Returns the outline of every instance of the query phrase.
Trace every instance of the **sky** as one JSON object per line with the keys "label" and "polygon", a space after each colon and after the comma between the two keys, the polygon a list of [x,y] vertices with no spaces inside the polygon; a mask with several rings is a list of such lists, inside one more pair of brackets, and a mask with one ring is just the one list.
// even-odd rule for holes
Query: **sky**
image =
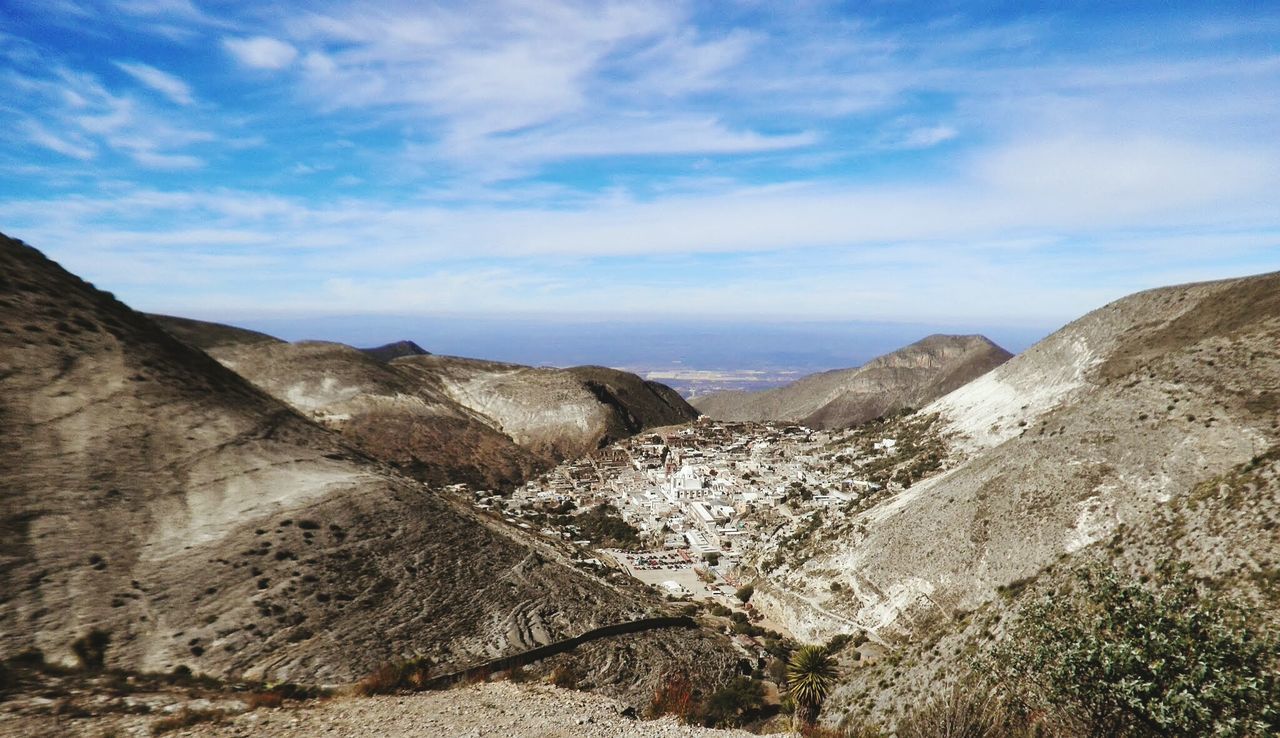
{"label": "sky", "polygon": [[6,0],[0,7],[0,230],[29,243],[139,309],[278,328],[284,335],[325,330],[327,316],[406,326],[458,319],[730,324],[856,322],[1041,334],[1139,288],[1280,270],[1280,8],[1267,3],[810,2],[638,0],[361,3],[168,0]]}

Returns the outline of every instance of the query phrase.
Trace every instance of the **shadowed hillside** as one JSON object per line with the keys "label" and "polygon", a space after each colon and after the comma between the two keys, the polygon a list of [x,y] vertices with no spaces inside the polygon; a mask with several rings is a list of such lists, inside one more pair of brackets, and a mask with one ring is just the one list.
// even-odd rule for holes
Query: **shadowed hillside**
{"label": "shadowed hillside", "polygon": [[412,341],[403,340],[376,347],[360,349],[365,354],[379,361],[388,362],[400,357],[426,355],[430,353]]}

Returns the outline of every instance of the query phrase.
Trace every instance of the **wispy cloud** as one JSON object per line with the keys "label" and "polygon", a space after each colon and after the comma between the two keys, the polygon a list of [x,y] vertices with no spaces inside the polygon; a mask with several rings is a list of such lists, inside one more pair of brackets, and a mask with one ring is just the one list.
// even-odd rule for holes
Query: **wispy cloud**
{"label": "wispy cloud", "polygon": [[30,142],[47,149],[80,160],[92,159],[96,153],[95,149],[86,143],[76,143],[52,133],[34,121],[27,121],[22,124],[21,128]]}
{"label": "wispy cloud", "polygon": [[257,36],[248,38],[236,38],[230,37],[222,39],[222,46],[241,64],[252,69],[279,70],[289,66],[298,56],[297,48],[287,43],[267,36]]}
{"label": "wispy cloud", "polygon": [[128,62],[116,61],[115,65],[145,86],[160,93],[174,103],[181,105],[190,105],[194,103],[194,99],[190,87],[180,78],[149,65],[136,62]]}

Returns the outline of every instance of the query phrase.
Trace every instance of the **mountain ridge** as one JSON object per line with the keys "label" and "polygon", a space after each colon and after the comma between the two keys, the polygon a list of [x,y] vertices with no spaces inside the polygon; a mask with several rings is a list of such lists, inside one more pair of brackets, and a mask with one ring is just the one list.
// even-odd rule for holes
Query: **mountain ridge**
{"label": "mountain ridge", "polygon": [[875,358],[858,367],[832,370],[807,376],[782,387],[756,392],[735,392],[717,393],[693,399],[692,404],[703,413],[716,419],[734,421],[787,421],[817,428],[848,427],[908,407],[918,407],[941,396],[1006,361],[1011,355],[983,336],[933,334],[902,348]]}

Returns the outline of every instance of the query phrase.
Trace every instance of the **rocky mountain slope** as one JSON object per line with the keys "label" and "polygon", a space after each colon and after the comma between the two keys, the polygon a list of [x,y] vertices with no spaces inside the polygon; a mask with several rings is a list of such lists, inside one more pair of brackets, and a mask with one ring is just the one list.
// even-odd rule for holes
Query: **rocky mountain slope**
{"label": "rocky mountain slope", "polygon": [[812,375],[780,388],[757,392],[731,392],[717,393],[694,399],[692,404],[706,415],[720,420],[760,422],[774,420],[797,422],[812,428],[839,428],[848,427],[907,407],[919,407],[961,386],[1007,361],[1012,355],[982,336],[932,335],[901,349],[877,358],[860,367],[830,371]]}
{"label": "rocky mountain slope", "polygon": [[1280,490],[1276,486],[1280,415],[1280,273],[1159,289],[1130,296],[1084,316],[1002,366],[924,408],[916,417],[931,417],[952,450],[942,472],[893,495],[870,509],[832,517],[825,535],[787,553],[758,589],[755,601],[807,640],[820,641],[838,632],[867,630],[875,641],[899,654],[876,668],[853,669],[845,704],[857,693],[885,708],[895,691],[870,685],[895,679],[928,683],[930,670],[959,664],[960,655],[936,648],[939,636],[970,622],[969,613],[1006,609],[1008,595],[1077,557],[1094,555],[1142,570],[1160,559],[1184,558],[1205,578],[1243,587],[1261,598],[1280,576]]}
{"label": "rocky mountain slope", "polygon": [[384,362],[375,355],[340,344],[310,341],[293,343],[246,342],[209,347],[208,352],[221,363],[309,417],[337,431],[361,449],[419,479],[435,484],[464,482],[483,487],[510,487],[566,458],[574,458],[647,428],[684,423],[696,418],[696,411],[672,390],[629,373],[598,367],[568,369],[540,368],[419,353],[401,355]]}
{"label": "rocky mountain slope", "polygon": [[[63,270],[30,247],[0,236],[0,579],[0,659],[36,649],[53,662],[73,662],[74,643],[105,642],[106,665],[161,672],[185,665],[199,673],[254,679],[337,683],[349,681],[392,659],[414,656],[442,662],[467,663],[664,609],[647,591],[579,568],[560,551],[390,471],[117,300]],[[724,640],[690,630],[594,645],[601,659],[584,664],[604,690],[644,696],[665,667],[720,679],[733,658]],[[658,665],[652,677],[607,667],[633,658]]]}

